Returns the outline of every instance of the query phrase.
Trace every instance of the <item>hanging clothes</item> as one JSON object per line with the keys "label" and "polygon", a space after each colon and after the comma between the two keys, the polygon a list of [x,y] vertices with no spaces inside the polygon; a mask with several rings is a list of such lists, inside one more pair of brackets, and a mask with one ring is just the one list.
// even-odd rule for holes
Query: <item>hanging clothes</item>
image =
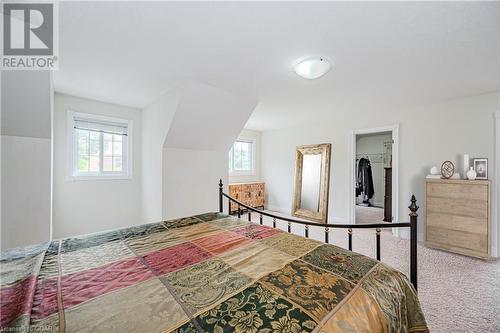
{"label": "hanging clothes", "polygon": [[366,201],[372,198],[374,194],[374,189],[372,171],[370,160],[366,158],[361,158],[358,163],[357,182],[357,188],[356,192],[357,196],[359,191],[365,194],[365,200]]}

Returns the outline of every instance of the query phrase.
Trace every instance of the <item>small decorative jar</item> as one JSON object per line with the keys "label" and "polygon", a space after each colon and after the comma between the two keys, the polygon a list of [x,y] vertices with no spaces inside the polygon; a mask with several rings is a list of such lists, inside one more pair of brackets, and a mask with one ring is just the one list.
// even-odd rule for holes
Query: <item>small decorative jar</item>
{"label": "small decorative jar", "polygon": [[470,167],[469,171],[467,173],[467,178],[470,180],[475,180],[477,175],[477,174],[473,167]]}

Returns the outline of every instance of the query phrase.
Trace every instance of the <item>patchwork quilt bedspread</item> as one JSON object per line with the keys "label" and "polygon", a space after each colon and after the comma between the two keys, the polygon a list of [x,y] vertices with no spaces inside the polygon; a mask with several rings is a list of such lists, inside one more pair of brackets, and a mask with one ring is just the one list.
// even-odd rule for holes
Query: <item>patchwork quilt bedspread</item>
{"label": "patchwork quilt bedspread", "polygon": [[196,216],[91,235],[54,241],[48,244],[7,251],[1,254],[1,330],[20,332],[245,332],[428,332],[415,290],[403,274],[375,260],[337,247],[217,213],[208,213]]}

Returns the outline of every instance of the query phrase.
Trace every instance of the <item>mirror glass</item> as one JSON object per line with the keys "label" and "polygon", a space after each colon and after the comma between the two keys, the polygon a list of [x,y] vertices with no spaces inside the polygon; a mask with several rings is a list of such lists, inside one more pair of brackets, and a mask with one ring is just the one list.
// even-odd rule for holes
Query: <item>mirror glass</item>
{"label": "mirror glass", "polygon": [[302,182],[300,204],[300,209],[302,209],[314,212],[319,212],[320,206],[321,169],[322,155],[320,154],[307,154],[303,156],[302,178]]}

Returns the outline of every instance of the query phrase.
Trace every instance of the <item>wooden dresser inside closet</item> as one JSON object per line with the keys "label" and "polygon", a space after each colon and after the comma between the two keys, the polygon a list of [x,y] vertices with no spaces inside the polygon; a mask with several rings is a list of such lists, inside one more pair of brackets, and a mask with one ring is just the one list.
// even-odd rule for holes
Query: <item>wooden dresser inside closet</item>
{"label": "wooden dresser inside closet", "polygon": [[488,259],[490,255],[490,182],[485,180],[428,180],[426,181],[425,218],[425,244],[430,247],[484,259]]}
{"label": "wooden dresser inside closet", "polygon": [[[259,208],[264,209],[265,201],[265,182],[250,182],[248,183],[232,183],[228,185],[229,192],[229,196],[253,208]],[[238,204],[231,201],[229,205],[229,213],[232,214],[238,212]],[[241,207],[242,211],[246,208]]]}
{"label": "wooden dresser inside closet", "polygon": [[391,222],[393,221],[392,214],[392,167],[385,167],[384,169],[385,171],[385,179],[384,177],[385,183],[384,207],[384,217],[383,221],[386,222]]}

